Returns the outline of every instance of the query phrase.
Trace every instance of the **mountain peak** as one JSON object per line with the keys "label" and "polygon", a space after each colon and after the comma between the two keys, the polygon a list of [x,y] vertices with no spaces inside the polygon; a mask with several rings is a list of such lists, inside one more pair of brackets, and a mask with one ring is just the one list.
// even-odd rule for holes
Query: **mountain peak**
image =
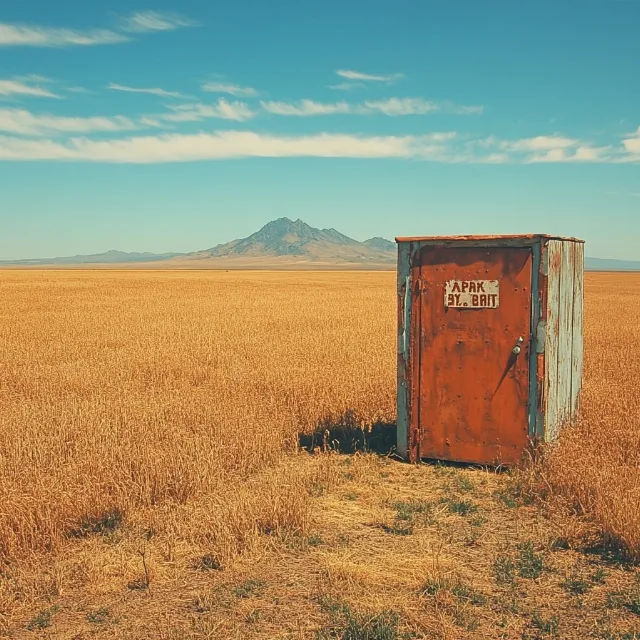
{"label": "mountain peak", "polygon": [[233,241],[213,248],[204,253],[212,257],[296,257],[303,260],[352,261],[390,261],[394,256],[395,246],[381,248],[377,246],[359,242],[333,229],[316,229],[299,218],[294,221],[287,217],[281,217],[266,224],[259,230],[246,238]]}

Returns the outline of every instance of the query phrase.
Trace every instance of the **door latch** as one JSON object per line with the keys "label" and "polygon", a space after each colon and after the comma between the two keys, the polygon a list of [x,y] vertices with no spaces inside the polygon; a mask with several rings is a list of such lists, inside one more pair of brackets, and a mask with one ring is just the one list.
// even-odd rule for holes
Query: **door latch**
{"label": "door latch", "polygon": [[512,353],[517,356],[521,353],[521,346],[524,341],[524,337],[519,337],[517,340],[516,344],[512,350]]}

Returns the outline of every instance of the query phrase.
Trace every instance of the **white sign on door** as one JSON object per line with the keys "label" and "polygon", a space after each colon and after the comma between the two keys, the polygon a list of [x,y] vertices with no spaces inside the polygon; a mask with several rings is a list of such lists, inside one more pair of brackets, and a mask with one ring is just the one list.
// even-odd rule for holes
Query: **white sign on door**
{"label": "white sign on door", "polygon": [[499,308],[499,280],[451,280],[445,283],[445,290],[444,301],[445,307],[466,308]]}

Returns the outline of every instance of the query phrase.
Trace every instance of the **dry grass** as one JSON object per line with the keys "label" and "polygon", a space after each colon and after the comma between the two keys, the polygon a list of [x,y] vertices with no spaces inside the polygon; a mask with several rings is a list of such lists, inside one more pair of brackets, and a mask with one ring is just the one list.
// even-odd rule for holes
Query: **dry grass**
{"label": "dry grass", "polygon": [[621,545],[626,552],[636,559],[640,559],[640,356],[637,351],[640,340],[640,276],[628,274],[587,274],[585,294],[586,327],[585,332],[585,376],[583,396],[583,417],[579,425],[565,431],[559,443],[548,455],[543,472],[555,492],[567,497],[580,512],[594,518],[605,541]]}
{"label": "dry grass", "polygon": [[[585,519],[524,504],[515,478],[478,471],[407,465],[367,456],[309,456],[297,450],[298,433],[349,415],[357,424],[395,420],[395,273],[319,273],[0,271],[0,627],[15,637],[176,639],[225,638],[338,638],[347,625],[378,625],[387,635],[350,637],[400,639],[403,633],[439,638],[602,638],[628,640],[639,636],[640,594],[637,571],[562,545],[574,533],[594,530]],[[586,361],[583,424],[568,431],[546,460],[541,477],[595,520],[606,537],[636,554],[640,538],[640,451],[637,401],[640,369],[633,352],[640,335],[640,277],[588,273],[586,285]]]}
{"label": "dry grass", "polygon": [[[296,450],[298,430],[311,430],[317,422],[352,409],[363,422],[394,418],[394,294],[391,275],[353,274],[344,275],[300,274],[35,272],[0,272],[0,523],[0,556],[13,559],[29,552],[57,549],[71,533],[116,511],[124,514],[166,503],[185,504],[197,498],[215,496],[216,530],[238,532],[248,526],[243,499],[229,486],[275,463]],[[302,526],[303,507],[282,500],[261,528]],[[215,552],[227,557],[230,544],[222,532],[210,542]]]}

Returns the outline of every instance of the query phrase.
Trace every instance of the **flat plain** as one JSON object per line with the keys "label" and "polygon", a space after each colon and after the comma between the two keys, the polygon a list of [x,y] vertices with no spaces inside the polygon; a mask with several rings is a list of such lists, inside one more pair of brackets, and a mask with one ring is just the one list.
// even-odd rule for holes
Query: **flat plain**
{"label": "flat plain", "polygon": [[[629,640],[640,636],[640,362],[640,275],[587,273],[585,287],[585,372],[582,419],[534,464],[511,473],[427,464],[413,466],[373,452],[345,453],[344,433],[395,422],[395,274],[390,272],[329,272],[0,270],[0,633],[10,637],[85,638],[295,638],[392,640],[396,638],[603,638]],[[323,450],[312,455],[298,445],[311,433],[322,446]],[[339,425],[345,426],[341,447],[331,446]]]}

